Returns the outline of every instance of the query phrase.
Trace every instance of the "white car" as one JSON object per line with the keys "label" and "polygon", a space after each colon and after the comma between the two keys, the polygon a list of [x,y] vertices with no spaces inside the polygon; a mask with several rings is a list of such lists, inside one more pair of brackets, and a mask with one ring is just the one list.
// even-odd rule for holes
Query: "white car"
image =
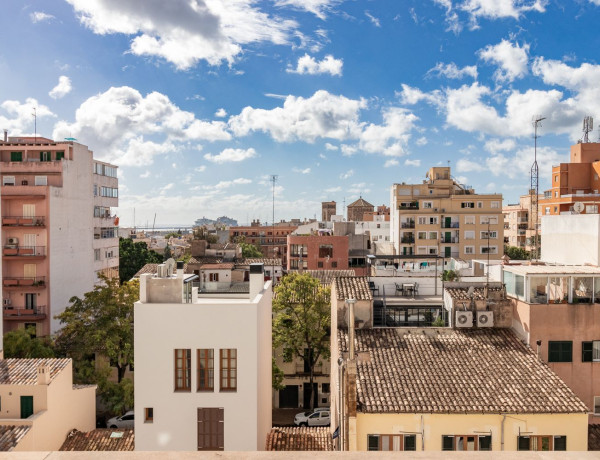
{"label": "white car", "polygon": [[330,412],[329,408],[316,408],[314,410],[296,414],[294,419],[294,423],[299,426],[326,426],[330,425]]}
{"label": "white car", "polygon": [[111,418],[107,422],[107,428],[129,428],[134,429],[134,410],[128,412],[121,416]]}

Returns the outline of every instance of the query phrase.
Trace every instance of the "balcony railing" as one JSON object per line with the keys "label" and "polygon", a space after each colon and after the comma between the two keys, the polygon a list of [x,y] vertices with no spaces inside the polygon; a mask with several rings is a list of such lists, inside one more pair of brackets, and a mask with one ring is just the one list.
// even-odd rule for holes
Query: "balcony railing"
{"label": "balcony railing", "polygon": [[8,245],[9,246],[4,246],[3,255],[7,257],[44,257],[46,254],[46,246],[18,246],[16,247]]}
{"label": "balcony railing", "polygon": [[46,306],[24,307],[19,307],[5,306],[3,312],[3,317],[7,320],[42,319],[46,319]]}
{"label": "balcony railing", "polygon": [[452,222],[448,223],[444,221],[442,221],[441,229],[442,228],[459,228],[459,222]]}
{"label": "balcony railing", "polygon": [[528,224],[524,223],[525,224],[520,224],[518,225],[518,229],[522,230],[526,230],[528,228]]}
{"label": "balcony railing", "polygon": [[441,240],[441,243],[448,243],[452,244],[455,243],[459,243],[459,237],[450,237],[442,236]]}
{"label": "balcony railing", "polygon": [[402,222],[401,224],[401,228],[415,228],[415,222],[413,221],[409,222]]}
{"label": "balcony railing", "polygon": [[412,209],[419,209],[419,205],[418,202],[415,202],[411,203],[401,203],[398,207],[399,210]]}
{"label": "balcony railing", "polygon": [[3,286],[6,287],[45,287],[46,280],[44,276],[38,277],[9,277],[5,276],[3,279]]}
{"label": "balcony railing", "polygon": [[7,216],[2,218],[2,226],[45,226],[45,217],[39,216],[32,217],[18,216]]}
{"label": "balcony railing", "polygon": [[406,244],[410,244],[414,243],[414,237],[402,237],[401,239],[401,243]]}

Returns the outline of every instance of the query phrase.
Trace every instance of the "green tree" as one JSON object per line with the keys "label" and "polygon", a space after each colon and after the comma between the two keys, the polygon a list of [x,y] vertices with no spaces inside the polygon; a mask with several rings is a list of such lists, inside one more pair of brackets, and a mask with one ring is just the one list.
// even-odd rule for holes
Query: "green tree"
{"label": "green tree", "polygon": [[161,255],[152,250],[148,250],[146,242],[135,242],[131,239],[127,238],[119,238],[119,274],[120,282],[123,283],[130,280],[142,267],[148,263],[162,263],[163,259]]}
{"label": "green tree", "polygon": [[261,250],[256,246],[252,244],[241,242],[243,243],[239,243],[242,249],[242,256],[245,258],[263,258],[264,256]]}
{"label": "green tree", "polygon": [[285,388],[285,386],[283,383],[284,376],[284,372],[277,366],[275,356],[272,359],[272,388],[276,390],[281,390]]}
{"label": "green tree", "polygon": [[90,356],[99,355],[105,356],[117,370],[118,382],[123,379],[127,366],[133,364],[133,304],[139,297],[139,285],[137,280],[119,285],[118,280],[101,277],[102,283],[97,284],[92,291],[85,293],[83,299],[75,296],[70,299],[71,305],[54,318],[59,320],[62,326],[56,337],[56,347],[66,355],[79,362],[84,361]]}
{"label": "green tree", "polygon": [[165,261],[173,257],[171,247],[170,249],[169,245],[166,245],[166,246],[163,253],[163,260]]}
{"label": "green tree", "polygon": [[47,338],[34,338],[29,330],[22,329],[18,329],[5,334],[3,339],[4,353],[4,358],[53,358],[55,355],[52,345],[51,339]]}
{"label": "green tree", "polygon": [[284,362],[290,362],[297,358],[302,358],[308,365],[309,370],[310,400],[310,408],[314,407],[315,394],[313,394],[314,368],[321,360],[329,358],[330,354],[329,336],[331,315],[330,310],[330,288],[321,286],[319,281],[308,274],[293,273],[284,277],[276,288],[273,303],[274,318],[273,323],[273,343],[275,348],[282,346]]}
{"label": "green tree", "polygon": [[459,272],[455,270],[444,270],[441,276],[442,281],[448,281],[450,282],[455,281],[459,281],[460,277],[459,276]]}
{"label": "green tree", "polygon": [[219,239],[218,236],[214,234],[210,234],[205,226],[201,226],[199,227],[195,227],[193,232],[194,238],[194,239],[205,240],[210,244],[217,244]]}
{"label": "green tree", "polygon": [[504,248],[504,254],[508,256],[512,260],[525,260],[529,259],[529,252],[522,248],[513,246],[509,246],[505,245]]}

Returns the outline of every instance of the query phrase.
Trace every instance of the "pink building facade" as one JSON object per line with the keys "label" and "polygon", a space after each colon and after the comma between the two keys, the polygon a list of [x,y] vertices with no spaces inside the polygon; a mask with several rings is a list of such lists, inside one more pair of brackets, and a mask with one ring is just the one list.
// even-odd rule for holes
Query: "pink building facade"
{"label": "pink building facade", "polygon": [[61,327],[53,317],[69,305],[69,300],[73,295],[81,296],[94,287],[99,272],[109,276],[118,276],[118,239],[114,209],[118,204],[118,183],[116,167],[93,160],[93,153],[85,146],[72,141],[58,142],[39,137],[35,138],[9,138],[0,143],[0,201],[2,256],[1,270],[3,309],[3,330],[8,331],[20,328],[35,328],[36,335],[48,335]]}

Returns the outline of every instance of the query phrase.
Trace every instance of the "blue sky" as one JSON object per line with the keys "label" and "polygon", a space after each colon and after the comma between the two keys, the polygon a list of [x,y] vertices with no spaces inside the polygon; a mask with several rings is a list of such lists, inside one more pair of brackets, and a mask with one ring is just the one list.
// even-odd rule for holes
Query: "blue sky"
{"label": "blue sky", "polygon": [[[527,192],[533,155],[532,116],[545,116],[537,146],[542,190],[549,186],[550,165],[568,160],[569,146],[580,138],[583,116],[600,117],[600,67],[598,63],[600,0],[262,0],[43,0],[33,1],[5,0],[0,18],[0,128],[8,128],[12,135],[33,133],[32,107],[37,107],[39,134],[59,140],[70,136],[89,146],[98,157],[120,165],[120,214],[122,225],[132,225],[134,208],[138,225],[154,219],[161,224],[191,224],[196,218],[228,215],[243,223],[254,218],[271,222],[271,174],[277,175],[275,220],[319,215],[322,200],[349,203],[361,195],[373,204],[389,204],[389,187],[396,182],[420,182],[430,166],[451,164],[454,177],[481,192],[502,193],[507,204]],[[589,136],[598,141],[597,129]]]}

